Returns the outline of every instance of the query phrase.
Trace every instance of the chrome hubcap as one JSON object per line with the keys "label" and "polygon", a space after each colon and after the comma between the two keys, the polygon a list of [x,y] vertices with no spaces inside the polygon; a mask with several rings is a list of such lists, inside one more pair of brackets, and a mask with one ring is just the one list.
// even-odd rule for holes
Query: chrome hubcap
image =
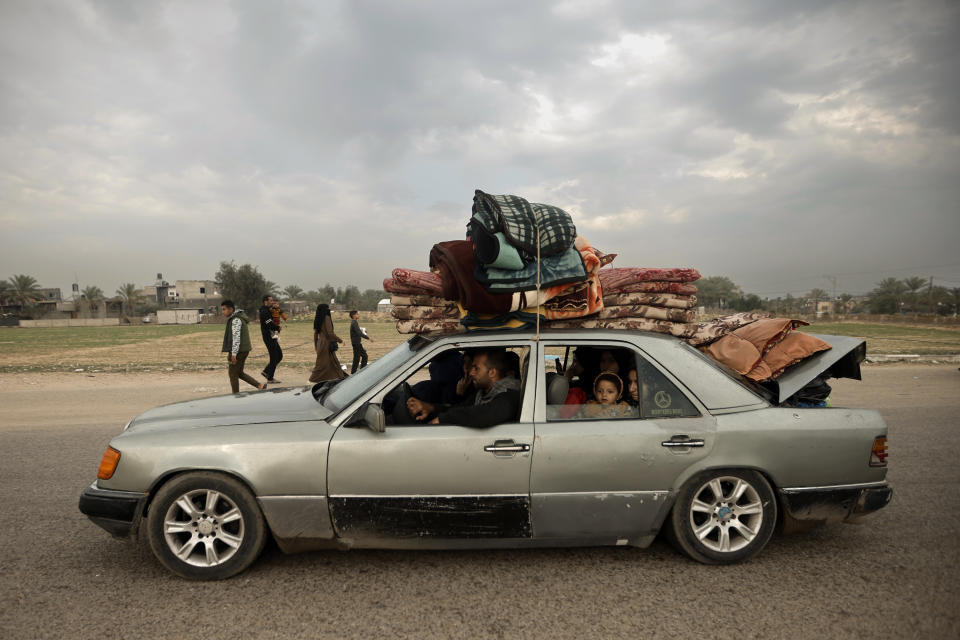
{"label": "chrome hubcap", "polygon": [[243,541],[244,533],[244,524],[242,515],[236,504],[218,491],[202,489],[183,494],[169,507],[163,521],[164,537],[169,549],[183,561],[190,565],[208,567],[222,564],[234,556]]}
{"label": "chrome hubcap", "polygon": [[704,546],[716,552],[734,552],[747,546],[759,533],[763,520],[763,508],[759,494],[752,485],[740,478],[732,476],[725,476],[713,479],[702,485],[696,492],[690,508],[689,519],[693,533]]}

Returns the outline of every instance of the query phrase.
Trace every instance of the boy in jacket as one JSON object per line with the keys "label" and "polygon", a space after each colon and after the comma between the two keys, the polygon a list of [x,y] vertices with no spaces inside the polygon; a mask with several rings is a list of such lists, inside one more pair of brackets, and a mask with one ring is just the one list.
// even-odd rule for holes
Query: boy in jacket
{"label": "boy in jacket", "polygon": [[362,344],[362,339],[367,339],[372,341],[373,339],[362,330],[358,321],[359,314],[357,310],[351,310],[348,315],[351,319],[350,332],[350,338],[353,351],[353,359],[352,363],[351,374],[356,373],[359,363],[359,368],[365,367],[368,362],[368,355]]}
{"label": "boy in jacket", "polygon": [[228,374],[233,394],[239,392],[239,380],[242,379],[249,384],[261,390],[266,388],[266,384],[261,383],[243,371],[245,362],[251,349],[248,325],[249,319],[242,309],[236,309],[232,300],[222,300],[221,307],[222,315],[227,318],[222,349],[223,352],[228,354]]}

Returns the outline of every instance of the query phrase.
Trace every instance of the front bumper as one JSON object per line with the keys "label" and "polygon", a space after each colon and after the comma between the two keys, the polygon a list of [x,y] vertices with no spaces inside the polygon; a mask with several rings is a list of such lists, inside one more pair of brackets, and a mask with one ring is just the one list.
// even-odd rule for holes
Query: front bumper
{"label": "front bumper", "polygon": [[116,537],[128,537],[135,534],[147,499],[146,493],[111,490],[101,489],[94,483],[83,491],[79,500],[79,510],[90,518],[90,520]]}
{"label": "front bumper", "polygon": [[789,515],[795,520],[829,522],[852,521],[885,507],[892,497],[893,490],[885,482],[868,485],[847,485],[828,487],[818,487],[781,490],[782,504]]}

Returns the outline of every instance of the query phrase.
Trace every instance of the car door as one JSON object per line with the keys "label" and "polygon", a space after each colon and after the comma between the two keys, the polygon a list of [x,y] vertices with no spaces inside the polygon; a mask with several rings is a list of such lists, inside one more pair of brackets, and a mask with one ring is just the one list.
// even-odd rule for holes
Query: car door
{"label": "car door", "polygon": [[[518,421],[481,429],[450,425],[388,425],[382,434],[366,428],[340,427],[332,438],[329,451],[328,484],[330,511],[337,535],[353,546],[409,546],[431,539],[493,539],[526,538],[530,536],[529,474],[533,439],[533,388],[536,376],[524,376],[524,400]],[[420,364],[442,352],[442,348],[427,354]],[[371,397],[374,402],[382,399],[382,390]],[[404,379],[401,375],[384,389]],[[481,346],[507,346],[498,342]]]}
{"label": "car door", "polygon": [[536,437],[531,474],[531,502],[533,514],[533,534],[535,538],[593,539],[597,542],[627,544],[653,534],[665,500],[677,477],[689,466],[706,456],[713,445],[716,421],[661,368],[653,363],[631,344],[624,342],[545,341],[543,346],[547,352],[583,346],[624,350],[651,381],[650,387],[644,391],[648,409],[630,418],[593,419],[571,416],[564,419],[558,415],[559,407],[547,405],[544,358],[538,360],[541,393],[537,396]]}

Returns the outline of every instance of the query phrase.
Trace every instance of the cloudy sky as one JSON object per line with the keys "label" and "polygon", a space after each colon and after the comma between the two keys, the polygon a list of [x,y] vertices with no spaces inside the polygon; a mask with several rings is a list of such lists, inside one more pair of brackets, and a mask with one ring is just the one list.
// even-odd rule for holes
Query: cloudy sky
{"label": "cloudy sky", "polygon": [[46,286],[97,285],[110,295],[124,281],[148,285],[160,271],[167,280],[211,278],[221,260],[251,262],[278,285],[377,287],[395,265],[425,269],[433,243],[463,237],[474,189],[519,195],[571,211],[579,231],[604,251],[620,254],[613,266],[695,267],[705,275],[728,275],[746,291],[770,297],[822,288],[860,294],[885,277],[934,276],[936,284],[960,288],[960,3],[951,1],[867,2],[645,2],[563,1],[125,2],[6,0],[0,7],[0,276],[26,272]]}

